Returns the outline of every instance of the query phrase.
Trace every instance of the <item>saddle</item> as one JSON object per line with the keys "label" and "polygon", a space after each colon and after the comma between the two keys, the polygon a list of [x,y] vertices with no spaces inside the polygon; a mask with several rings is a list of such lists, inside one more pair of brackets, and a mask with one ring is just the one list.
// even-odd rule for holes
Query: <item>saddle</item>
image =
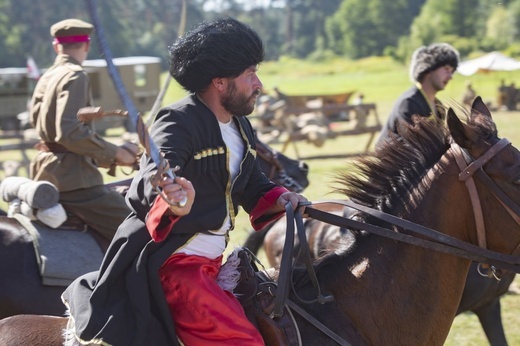
{"label": "saddle", "polygon": [[263,338],[266,345],[273,346],[299,346],[302,344],[300,334],[292,313],[288,307],[284,305],[283,314],[279,317],[273,316],[277,285],[267,272],[259,270],[256,264],[254,255],[248,249],[241,249],[238,253],[240,263],[237,268],[240,272],[240,278],[234,292],[241,304],[249,321],[258,329]]}
{"label": "saddle", "polygon": [[100,233],[91,227],[87,225],[84,221],[77,216],[71,213],[67,213],[67,218],[65,222],[60,226],[58,230],[64,230],[62,231],[72,230],[86,232],[90,234],[100,248],[103,253],[107,253],[106,252],[110,243],[110,242],[105,239]]}
{"label": "saddle", "polygon": [[309,278],[317,292],[317,298],[312,300],[305,300],[295,294],[302,303],[310,304],[315,303],[325,304],[333,302],[334,296],[322,293],[317,276],[312,265],[302,217],[301,208],[294,213],[290,202],[286,206],[286,236],[279,273],[276,274],[276,279],[265,270],[259,271],[254,261],[255,257],[249,250],[245,249],[238,251],[240,277],[233,292],[241,303],[248,319],[258,328],[267,346],[301,346],[301,336],[293,315],[293,311],[305,319],[341,346],[351,346],[345,340],[314,317],[289,299],[290,280],[294,253],[294,234],[296,229],[300,244],[300,254],[303,258]]}
{"label": "saddle", "polygon": [[69,219],[57,229],[51,228],[39,221],[34,221],[22,214],[14,214],[12,217],[17,220],[29,236],[34,246],[35,256],[41,277],[43,285],[58,286],[67,286],[77,277],[87,272],[97,270],[102,261],[106,246],[97,232],[93,231],[78,219],[72,218]]}

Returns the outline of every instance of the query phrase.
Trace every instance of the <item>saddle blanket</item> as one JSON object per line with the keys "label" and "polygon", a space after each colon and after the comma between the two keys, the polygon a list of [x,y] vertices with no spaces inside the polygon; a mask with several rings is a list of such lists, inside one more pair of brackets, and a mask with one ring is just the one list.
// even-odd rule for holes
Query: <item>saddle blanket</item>
{"label": "saddle blanket", "polygon": [[49,228],[42,224],[37,222],[33,222],[27,217],[21,214],[15,214],[14,216],[32,237],[43,285],[62,286],[67,286],[75,279],[85,273],[98,270],[101,264],[104,255],[100,247],[90,233],[77,230],[62,230]]}

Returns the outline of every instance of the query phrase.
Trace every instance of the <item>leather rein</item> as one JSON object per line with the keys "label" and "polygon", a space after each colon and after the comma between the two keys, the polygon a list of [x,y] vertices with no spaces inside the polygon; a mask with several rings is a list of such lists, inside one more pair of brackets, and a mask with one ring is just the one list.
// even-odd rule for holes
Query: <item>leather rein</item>
{"label": "leather rein", "polygon": [[[444,234],[375,209],[360,205],[352,201],[324,201],[320,203],[335,203],[350,207],[379,219],[423,236],[428,239],[419,239],[405,234],[397,233],[392,230],[369,224],[333,215],[328,216],[327,213],[311,208],[305,208],[305,214],[324,222],[343,227],[349,227],[360,230],[364,230],[393,239],[477,261],[492,264],[515,272],[520,273],[520,256],[508,255],[489,250],[485,246],[485,234],[482,210],[474,182],[472,176],[476,177],[488,188],[516,222],[520,225],[520,206],[516,203],[486,174],[482,168],[487,162],[510,143],[507,139],[502,139],[495,144],[476,161],[465,151],[453,142],[451,150],[461,170],[459,180],[465,181],[470,195],[477,225],[481,230],[477,230],[480,247],[457,239]],[[462,154],[464,158],[466,164],[462,164]],[[513,252],[517,251],[520,247],[518,246]],[[468,165],[465,160],[470,161]]]}
{"label": "leather rein", "polygon": [[[431,229],[397,217],[387,213],[358,204],[352,201],[329,200],[299,205],[294,214],[290,203],[286,208],[287,228],[279,275],[273,315],[275,317],[282,316],[284,303],[310,322],[340,345],[351,345],[288,298],[290,283],[296,298],[301,302],[307,304],[317,302],[322,304],[334,300],[333,296],[323,295],[311,260],[303,222],[303,214],[314,219],[340,227],[357,230],[362,230],[391,239],[487,264],[520,273],[520,257],[496,252],[486,248],[486,241],[483,214],[477,190],[474,181],[473,176],[479,179],[494,195],[516,222],[520,225],[520,206],[511,199],[483,170],[483,166],[510,143],[505,137],[496,143],[478,159],[473,159],[466,151],[453,142],[450,149],[460,169],[459,180],[464,181],[470,195],[477,227],[478,246],[460,240]],[[311,301],[304,300],[299,297],[292,286],[291,273],[293,256],[295,225],[300,244],[300,252],[297,257],[302,256],[311,281],[318,294],[318,298]],[[418,238],[411,235],[396,232],[390,229],[354,220],[319,210],[308,206],[323,203],[332,203],[349,207],[426,238]],[[520,245],[512,252],[514,253],[519,249]]]}

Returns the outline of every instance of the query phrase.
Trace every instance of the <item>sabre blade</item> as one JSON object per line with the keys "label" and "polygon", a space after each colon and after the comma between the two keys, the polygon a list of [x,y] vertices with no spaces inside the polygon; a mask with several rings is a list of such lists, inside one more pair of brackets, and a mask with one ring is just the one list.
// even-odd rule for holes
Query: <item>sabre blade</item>
{"label": "sabre blade", "polygon": [[[118,92],[124,107],[128,111],[128,115],[138,134],[140,140],[147,154],[153,161],[158,168],[163,165],[163,158],[156,144],[148,134],[147,129],[140,116],[138,111],[128,94],[117,69],[114,65],[112,55],[105,37],[104,30],[99,19],[96,9],[96,0],[86,0],[89,13],[93,23],[101,54],[104,58],[107,64],[108,72]],[[177,177],[170,168],[166,172],[170,178],[174,179]],[[186,204],[187,200],[186,198],[177,205],[182,207]]]}

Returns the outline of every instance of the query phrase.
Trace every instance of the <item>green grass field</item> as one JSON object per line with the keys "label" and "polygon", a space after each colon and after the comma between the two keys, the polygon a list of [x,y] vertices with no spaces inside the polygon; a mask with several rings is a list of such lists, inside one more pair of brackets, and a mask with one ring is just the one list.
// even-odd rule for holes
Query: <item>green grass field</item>
{"label": "green grass field", "polygon": [[[381,121],[385,121],[394,100],[405,90],[411,86],[407,68],[384,58],[372,58],[354,62],[342,60],[331,61],[325,64],[318,64],[287,60],[276,63],[266,63],[260,66],[259,74],[266,92],[271,92],[275,86],[287,94],[322,94],[352,91],[363,92],[366,102],[375,103]],[[508,83],[520,79],[520,72],[496,73],[474,75],[469,78],[456,74],[446,89],[437,95],[443,102],[450,104],[461,101],[466,81],[471,81],[473,86],[486,102],[495,103],[497,89],[502,78]],[[306,161],[310,169],[309,175],[310,185],[304,193],[311,200],[338,198],[342,197],[331,193],[331,182],[334,174],[348,168],[348,158],[341,159],[317,159]],[[344,136],[327,140],[323,146],[319,148],[304,142],[297,142],[297,148],[302,156],[309,156],[356,153],[361,151],[368,139],[368,134],[348,137]],[[446,344],[455,346],[468,345],[488,345],[477,319],[471,312],[456,318]],[[520,313],[520,296],[508,293],[502,300],[502,314],[506,331],[510,345],[520,345]],[[520,112],[501,112],[493,113],[501,137],[507,137],[515,146],[520,147]],[[242,211],[238,216],[236,229],[232,233],[230,247],[242,244],[250,229],[247,217]],[[168,104],[182,97],[184,93],[173,80],[162,104]],[[0,162],[8,159],[21,160],[22,154],[18,151],[0,152]],[[121,134],[121,129],[114,129],[107,133],[115,142]],[[116,178],[108,177],[106,182],[126,178],[119,170]],[[291,157],[295,155],[294,147],[290,146],[285,154]],[[16,143],[16,140],[1,140],[2,144]],[[28,150],[26,154],[29,158],[34,155],[34,151]],[[281,150],[281,144],[271,144],[276,149]],[[518,278],[513,286],[520,285]]]}

